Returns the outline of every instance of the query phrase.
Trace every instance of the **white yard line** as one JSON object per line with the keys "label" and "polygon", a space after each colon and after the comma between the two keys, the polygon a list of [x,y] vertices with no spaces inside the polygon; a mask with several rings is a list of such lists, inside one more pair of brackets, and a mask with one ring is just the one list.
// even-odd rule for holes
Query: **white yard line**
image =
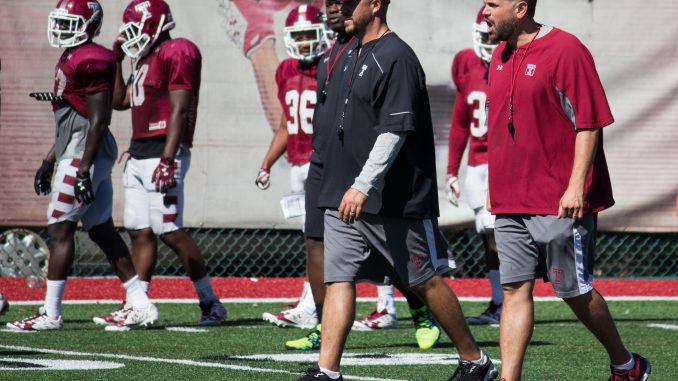
{"label": "white yard line", "polygon": [[[263,303],[284,303],[293,302],[297,300],[296,298],[223,298],[219,300],[223,303],[246,303],[250,304]],[[669,297],[659,296],[606,296],[604,300],[611,301],[678,301],[678,296]],[[102,299],[100,300],[64,300],[62,304],[70,304],[74,305],[87,304],[115,304],[120,305],[121,299]],[[187,298],[179,298],[175,299],[151,299],[155,303],[197,303],[197,299]],[[40,305],[44,303],[42,300],[19,301],[15,300],[10,300],[10,305]],[[470,302],[488,302],[490,297],[459,297],[459,301]],[[548,302],[561,301],[562,299],[555,297],[534,297],[535,302]],[[377,297],[358,297],[357,302],[377,302]],[[397,297],[396,301],[405,302],[405,298]]]}
{"label": "white yard line", "polygon": [[665,329],[670,330],[678,330],[678,325],[670,324],[648,324],[647,326],[649,327]]}
{"label": "white yard line", "polygon": [[[116,354],[80,352],[21,346],[0,345],[0,348],[21,351],[35,351],[43,353],[54,354],[68,356],[93,357],[146,362],[162,363],[202,367],[256,372],[265,373],[292,374],[292,372],[284,370],[235,365],[179,359],[173,359],[126,355]],[[405,381],[407,380],[388,379],[358,376],[343,375],[344,379],[363,381]]]}

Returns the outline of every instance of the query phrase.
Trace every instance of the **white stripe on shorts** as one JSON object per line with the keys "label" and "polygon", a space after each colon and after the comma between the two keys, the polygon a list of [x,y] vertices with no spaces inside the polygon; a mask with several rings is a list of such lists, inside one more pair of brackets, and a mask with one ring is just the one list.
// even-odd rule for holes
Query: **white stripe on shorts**
{"label": "white stripe on shorts", "polygon": [[583,246],[581,236],[575,225],[572,227],[573,235],[573,246],[575,258],[575,262],[577,281],[579,290],[581,295],[585,294],[592,290],[591,282],[587,278],[587,276],[584,267],[584,263]]}

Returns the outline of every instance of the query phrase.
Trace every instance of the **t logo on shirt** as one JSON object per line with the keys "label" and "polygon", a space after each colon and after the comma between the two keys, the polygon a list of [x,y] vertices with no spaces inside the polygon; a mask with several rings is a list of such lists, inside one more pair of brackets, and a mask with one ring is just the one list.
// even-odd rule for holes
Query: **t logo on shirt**
{"label": "t logo on shirt", "polygon": [[536,64],[528,64],[526,70],[525,75],[528,76],[534,76],[536,69]]}
{"label": "t logo on shirt", "polygon": [[364,72],[368,69],[368,65],[362,65],[361,70],[359,74],[359,77],[363,77]]}

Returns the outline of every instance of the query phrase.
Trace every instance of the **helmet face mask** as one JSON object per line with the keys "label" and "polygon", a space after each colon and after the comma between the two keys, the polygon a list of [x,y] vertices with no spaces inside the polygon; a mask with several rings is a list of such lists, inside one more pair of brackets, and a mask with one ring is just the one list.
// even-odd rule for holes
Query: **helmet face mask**
{"label": "helmet face mask", "polygon": [[485,62],[489,62],[495,49],[498,44],[489,41],[488,25],[483,14],[484,6],[482,6],[476,17],[476,21],[473,25],[473,38],[474,50],[477,56]]}
{"label": "helmet face mask", "polygon": [[134,0],[129,4],[124,13],[123,18],[124,22],[119,31],[126,41],[121,44],[121,48],[126,55],[133,59],[137,59],[146,56],[162,32],[168,31],[174,28],[175,24],[172,18],[169,7],[163,0]]}
{"label": "helmet face mask", "polygon": [[327,27],[321,13],[317,8],[306,5],[300,5],[299,7],[292,10],[288,16],[284,32],[284,40],[287,50],[288,55],[293,58],[308,62],[312,61],[324,53],[331,44]]}
{"label": "helmet face mask", "polygon": [[103,16],[103,12],[98,2],[94,1],[72,0],[60,0],[57,4],[57,8],[50,12],[48,18],[47,35],[50,46],[58,48],[68,48],[78,46],[90,40],[99,34],[100,29]]}

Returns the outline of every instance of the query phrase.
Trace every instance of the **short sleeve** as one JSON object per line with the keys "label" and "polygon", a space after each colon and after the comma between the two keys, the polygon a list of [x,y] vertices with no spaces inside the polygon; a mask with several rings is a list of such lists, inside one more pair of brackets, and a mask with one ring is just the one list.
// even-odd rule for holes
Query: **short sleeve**
{"label": "short sleeve", "polygon": [[378,133],[415,131],[417,114],[418,110],[419,98],[425,95],[425,81],[423,73],[417,62],[403,57],[395,60],[388,70],[383,80],[378,85],[376,91],[376,104],[378,112],[378,125],[374,128]]}
{"label": "short sleeve", "polygon": [[164,66],[167,74],[168,90],[188,90],[196,88],[198,85],[201,68],[201,56],[199,50],[193,44],[183,44],[175,43],[174,49],[167,49],[163,60]]}
{"label": "short sleeve", "polygon": [[566,112],[573,114],[575,127],[579,129],[602,128],[614,122],[610,108],[592,56],[586,47],[578,39],[573,39],[563,51],[558,63],[555,80],[557,89],[561,92],[561,99]]}
{"label": "short sleeve", "polygon": [[78,63],[77,70],[79,80],[84,93],[89,94],[97,93],[111,90],[114,82],[116,66],[114,59],[109,60],[104,57],[94,57],[83,60]]}

